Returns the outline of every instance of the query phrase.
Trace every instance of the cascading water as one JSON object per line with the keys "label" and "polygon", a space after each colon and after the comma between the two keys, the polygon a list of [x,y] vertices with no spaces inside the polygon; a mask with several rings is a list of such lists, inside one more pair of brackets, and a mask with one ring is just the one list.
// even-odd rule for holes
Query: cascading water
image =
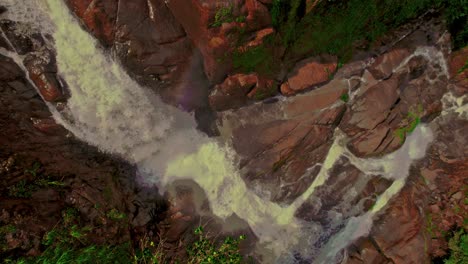
{"label": "cascading water", "polygon": [[[295,251],[315,259],[314,263],[331,263],[339,252],[355,239],[368,233],[372,225],[372,219],[404,185],[412,161],[423,157],[426,149],[432,139],[432,132],[424,125],[417,127],[398,151],[379,159],[361,159],[354,156],[345,147],[346,139],[339,130],[335,130],[335,139],[319,174],[309,188],[289,206],[285,207],[262,199],[249,190],[236,169],[235,154],[222,139],[209,138],[195,129],[196,125],[193,116],[165,103],[132,80],[122,68],[99,48],[95,40],[81,28],[62,0],[31,0],[26,4],[13,0],[0,0],[0,4],[9,8],[6,14],[11,20],[38,25],[32,29],[45,31],[53,35],[59,73],[68,85],[71,96],[67,103],[67,109],[60,114],[52,108],[54,118],[77,137],[107,152],[119,155],[138,166],[148,181],[157,183],[163,187],[178,179],[191,179],[204,189],[213,214],[225,219],[234,214],[246,221],[259,238],[261,247],[274,253],[265,255],[274,259],[266,259],[265,263],[277,262],[286,263],[294,261],[290,252]],[[380,196],[372,210],[348,220],[342,230],[332,237],[320,248],[311,250],[316,240],[313,234],[303,231],[316,229],[315,223],[305,223],[295,218],[296,211],[314,191],[318,187],[324,184],[329,176],[329,171],[340,157],[348,157],[352,164],[371,177],[377,173],[395,182]]]}

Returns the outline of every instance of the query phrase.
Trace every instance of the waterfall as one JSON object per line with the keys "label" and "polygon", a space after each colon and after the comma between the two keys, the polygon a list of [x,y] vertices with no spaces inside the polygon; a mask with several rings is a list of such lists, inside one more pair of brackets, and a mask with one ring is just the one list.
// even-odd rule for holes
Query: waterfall
{"label": "waterfall", "polygon": [[[420,126],[409,136],[404,146],[394,153],[378,159],[361,159],[352,155],[346,148],[344,135],[337,128],[333,144],[319,174],[309,188],[288,207],[282,207],[275,203],[261,199],[248,189],[238,172],[235,152],[220,138],[210,138],[195,129],[196,124],[192,115],[172,106],[164,104],[161,99],[139,85],[124,71],[120,65],[101,49],[95,39],[82,29],[62,0],[28,0],[26,5],[16,0],[0,0],[0,4],[7,6],[9,19],[36,25],[37,30],[45,30],[53,36],[59,73],[68,85],[71,96],[67,103],[67,108],[61,113],[53,111],[56,120],[80,139],[93,145],[105,152],[118,155],[135,164],[145,176],[145,180],[163,187],[178,179],[192,179],[205,191],[212,213],[224,219],[234,214],[246,221],[260,240],[260,247],[274,254],[264,254],[273,258],[265,263],[277,262],[284,263],[292,261],[287,250],[293,249],[306,252],[313,246],[312,234],[307,233],[305,225],[294,217],[295,212],[314,191],[319,186],[323,185],[329,176],[329,171],[341,156],[350,158],[351,163],[369,175],[379,171],[383,176],[396,180],[378,199],[372,210],[348,221],[344,229],[335,236],[323,247],[318,255],[317,263],[329,263],[334,256],[356,238],[369,232],[373,218],[404,185],[412,161],[422,157],[433,136],[428,126]],[[393,177],[398,172],[399,178]]]}

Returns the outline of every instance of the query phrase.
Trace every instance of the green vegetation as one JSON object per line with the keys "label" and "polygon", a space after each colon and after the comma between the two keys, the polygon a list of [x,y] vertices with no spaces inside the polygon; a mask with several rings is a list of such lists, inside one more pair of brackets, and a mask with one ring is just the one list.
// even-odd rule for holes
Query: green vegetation
{"label": "green vegetation", "polygon": [[305,1],[297,0],[273,0],[270,12],[273,25],[282,39],[282,42],[294,56],[308,56],[326,53],[337,55],[345,61],[351,58],[354,44],[360,41],[368,47],[377,39],[390,30],[418,17],[431,9],[440,10],[446,18],[450,30],[454,38],[454,45],[456,49],[466,46],[468,37],[468,0],[455,0],[451,1],[437,0],[354,0],[332,1],[320,1],[311,12],[305,15]]}
{"label": "green vegetation", "polygon": [[36,190],[36,186],[28,184],[26,180],[22,180],[20,181],[14,185],[8,188],[8,195],[12,197],[21,198],[30,198],[32,194],[32,192]]}
{"label": "green vegetation", "polygon": [[350,0],[332,3],[324,1],[319,4],[314,11],[305,16],[297,26],[301,31],[298,38],[293,45],[293,50],[299,54],[306,54],[311,52],[315,54],[329,53],[337,55],[345,60],[350,58],[352,52],[353,44],[359,40],[365,40],[370,44],[389,30],[398,26],[409,20],[417,17],[430,8],[438,5],[438,0],[415,0],[411,1],[397,0]]}
{"label": "green vegetation", "polygon": [[399,128],[394,131],[395,135],[399,137],[402,143],[405,139],[407,134],[411,134],[420,123],[421,122],[420,117],[423,111],[422,106],[423,105],[419,105],[418,108],[418,112],[417,114],[410,111],[409,111],[407,116],[404,120],[407,124],[406,126]]}
{"label": "green vegetation", "polygon": [[233,7],[232,5],[228,7],[222,7],[218,9],[215,15],[215,21],[210,25],[213,27],[219,27],[224,23],[239,22],[237,23],[245,22],[246,18],[247,17],[243,16],[234,17],[233,12]]}
{"label": "green vegetation", "polygon": [[[39,256],[22,258],[18,260],[7,259],[2,263],[31,264],[119,264],[158,264],[167,263],[163,249],[162,243],[156,243],[152,241],[147,237],[140,239],[138,245],[134,246],[129,242],[116,245],[102,244],[104,245],[96,245],[90,242],[90,236],[93,232],[92,226],[83,226],[83,222],[78,211],[74,208],[68,208],[62,211],[62,219],[55,227],[44,235],[42,242],[44,249],[43,253]],[[239,252],[239,242],[246,238],[242,236],[237,239],[227,238],[218,246],[217,246],[203,234],[203,229],[200,227],[195,230],[197,239],[193,244],[189,245],[187,251],[188,255],[188,259],[182,262],[187,263],[199,264],[203,263],[222,264],[229,263],[234,264],[241,263],[243,259]],[[0,234],[16,231],[15,227],[9,225],[0,227]],[[114,209],[106,215],[121,219],[125,216]]]}
{"label": "green vegetation", "polygon": [[434,236],[434,227],[435,229],[432,219],[432,214],[428,213],[426,216],[426,230],[427,232],[430,236],[432,239]]}
{"label": "green vegetation", "polygon": [[444,260],[444,264],[463,264],[468,263],[468,235],[466,231],[462,229],[459,230],[453,233],[453,237],[449,240],[449,246],[450,252],[448,258]]}
{"label": "green vegetation", "polygon": [[340,98],[343,102],[347,103],[349,100],[349,94],[347,93],[345,93],[341,95]]}
{"label": "green vegetation", "polygon": [[121,220],[126,218],[126,215],[124,213],[120,212],[116,209],[114,208],[107,212],[106,216],[110,219],[113,220]]}
{"label": "green vegetation", "polygon": [[[437,0],[354,0],[332,1],[319,1],[312,11],[306,14],[306,5],[304,0],[273,0],[270,9],[272,24],[276,31],[275,35],[270,37],[271,41],[267,39],[262,46],[252,48],[246,51],[233,51],[232,56],[234,68],[241,72],[250,72],[255,71],[263,75],[274,75],[279,69],[279,60],[283,60],[284,67],[290,67],[297,59],[326,53],[338,56],[341,63],[348,61],[352,56],[354,47],[365,49],[371,47],[382,35],[395,28],[424,14],[429,10],[439,10],[446,18],[450,31],[454,37],[454,47],[459,48],[466,46],[468,35],[468,5],[467,0],[455,0],[451,1]],[[219,9],[215,16],[215,21],[211,26],[219,26],[224,22],[231,22],[235,20],[232,6]],[[286,53],[283,58],[279,58],[282,54],[280,46],[286,49]],[[243,40],[238,40],[235,48],[242,46]]]}
{"label": "green vegetation", "polygon": [[235,239],[228,237],[224,240],[222,244],[216,247],[214,243],[208,239],[203,233],[203,227],[199,227],[195,230],[195,234],[198,235],[198,240],[193,243],[188,249],[189,259],[188,263],[232,264],[243,263],[243,258],[239,252],[239,243],[246,238],[244,236],[240,236],[239,238]]}
{"label": "green vegetation", "polygon": [[32,167],[29,169],[25,169],[25,174],[28,173],[32,175],[33,177],[37,177],[37,173],[41,166],[41,165],[38,161],[34,162]]}
{"label": "green vegetation", "polygon": [[53,180],[50,176],[40,174],[39,171],[42,165],[38,162],[34,162],[31,168],[23,170],[25,175],[30,175],[27,179],[23,179],[18,182],[12,186],[8,187],[8,196],[19,198],[30,198],[33,192],[41,188],[46,187],[63,187],[64,183],[60,181]]}
{"label": "green vegetation", "polygon": [[254,96],[255,100],[263,100],[270,97],[275,95],[276,93],[277,95],[277,90],[275,85],[273,85],[270,87],[265,88],[267,89],[257,90]]}
{"label": "green vegetation", "polygon": [[444,12],[450,32],[451,32],[453,40],[454,48],[457,49],[467,46],[468,42],[468,0],[451,0],[449,1],[445,1],[446,3],[445,12]]}
{"label": "green vegetation", "polygon": [[272,56],[264,45],[261,45],[256,47],[249,49],[243,52],[238,51],[234,51],[232,58],[233,66],[237,69],[243,72],[251,72],[255,71],[261,73],[272,73],[272,65],[273,63]]}
{"label": "green vegetation", "polygon": [[458,70],[458,74],[462,73],[463,72],[467,69],[468,69],[468,60],[466,60],[464,66],[463,66]]}

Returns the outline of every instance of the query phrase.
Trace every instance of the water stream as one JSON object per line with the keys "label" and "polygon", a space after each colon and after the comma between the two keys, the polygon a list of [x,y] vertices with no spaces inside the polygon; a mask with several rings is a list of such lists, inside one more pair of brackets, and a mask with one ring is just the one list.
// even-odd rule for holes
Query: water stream
{"label": "water stream", "polygon": [[[81,28],[62,0],[28,0],[26,5],[16,0],[0,0],[0,4],[8,7],[6,15],[10,20],[37,25],[33,28],[53,35],[59,73],[68,85],[71,95],[64,112],[59,113],[49,104],[56,120],[80,139],[98,147],[102,151],[118,155],[137,165],[146,180],[163,187],[179,179],[192,179],[204,190],[213,213],[221,218],[227,218],[234,214],[246,221],[259,239],[259,248],[274,253],[264,263],[280,262],[293,262],[290,252],[294,250],[306,254],[314,242],[305,230],[312,224],[297,220],[294,215],[297,209],[313,194],[315,189],[324,184],[329,176],[329,171],[340,157],[347,156],[352,164],[368,175],[379,174],[394,181],[392,185],[380,196],[372,210],[349,220],[343,229],[334,236],[321,248],[315,251],[315,263],[330,263],[339,252],[355,239],[368,233],[372,225],[373,218],[404,185],[413,161],[422,158],[433,137],[430,129],[422,124],[408,137],[404,146],[394,153],[378,159],[360,159],[351,154],[345,146],[346,138],[337,128],[332,146],[318,176],[308,189],[288,207],[282,207],[275,203],[262,199],[249,190],[237,171],[236,155],[224,138],[210,138],[195,129],[196,124],[192,115],[164,103],[155,95],[132,80],[119,64],[101,49],[94,38]],[[21,63],[21,58],[3,50],[3,54],[16,58],[17,63]]]}

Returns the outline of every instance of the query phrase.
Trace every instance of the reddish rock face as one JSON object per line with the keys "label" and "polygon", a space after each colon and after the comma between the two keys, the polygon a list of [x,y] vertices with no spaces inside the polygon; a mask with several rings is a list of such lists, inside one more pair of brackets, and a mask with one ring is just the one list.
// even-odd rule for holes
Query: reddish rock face
{"label": "reddish rock face", "polygon": [[[128,1],[108,0],[88,1],[66,0],[71,9],[93,35],[107,48],[111,48],[120,59],[123,65],[137,81],[157,91],[166,102],[178,105],[185,102],[176,101],[180,92],[180,85],[186,78],[186,72],[191,72],[194,59],[193,45],[180,24],[174,17],[163,0],[142,0]],[[191,109],[201,102],[196,102],[186,107]]]}
{"label": "reddish rock face", "polygon": [[[243,177],[251,186],[258,186],[259,195],[276,202],[283,203],[289,203],[305,191],[315,178],[321,166],[313,166],[323,161],[331,145],[334,128],[338,122],[344,109],[343,105],[332,106],[334,101],[329,99],[329,105],[323,105],[330,108],[325,110],[308,107],[315,101],[314,96],[301,95],[271,104],[256,104],[236,110],[227,111],[219,114],[220,122],[229,130],[225,137],[232,137],[234,147],[241,159],[240,164]],[[303,112],[298,107],[304,105]]]}
{"label": "reddish rock face", "polygon": [[464,94],[468,91],[468,68],[465,68],[462,72],[462,68],[466,65],[468,56],[468,47],[464,48],[451,54],[449,65],[451,79],[456,85],[456,91],[455,89],[456,94],[460,96]]}
{"label": "reddish rock face", "polygon": [[221,84],[215,86],[213,91],[209,98],[209,101],[212,108],[217,111],[221,111],[233,108],[237,108],[246,104],[248,101],[259,100],[273,95],[277,92],[276,87],[277,85],[275,81],[260,77],[256,74],[235,74],[237,75],[230,76]]}
{"label": "reddish rock face", "polygon": [[107,46],[111,46],[113,44],[115,33],[114,25],[116,20],[119,1],[117,0],[99,0],[95,1],[91,0],[66,0],[71,9],[77,16],[81,18],[88,29],[92,33]]}
{"label": "reddish rock face", "polygon": [[373,74],[376,79],[385,79],[391,76],[394,69],[403,62],[403,60],[409,56],[410,52],[406,49],[394,49],[377,58],[375,62],[373,63],[369,69],[369,71]]}
{"label": "reddish rock face", "polygon": [[[411,55],[405,50],[397,49],[380,56],[364,73],[361,87],[355,92],[350,106],[347,110],[339,127],[351,138],[348,148],[356,155],[361,157],[376,156],[392,152],[400,147],[404,142],[407,134],[422,120],[430,120],[441,108],[440,100],[447,89],[447,78],[442,70],[443,66],[440,61],[431,61],[422,56]],[[343,71],[340,75],[348,75]],[[381,80],[378,78],[386,78]]]}
{"label": "reddish rock face", "polygon": [[[260,2],[253,0],[219,1],[215,2],[211,1],[197,0],[186,1],[178,0],[168,1],[168,6],[178,21],[181,23],[188,35],[203,55],[205,72],[209,80],[214,84],[221,82],[232,66],[230,61],[221,60],[226,55],[238,48],[232,45],[236,40],[236,32],[241,29],[247,32],[257,31],[271,25],[270,16],[267,7]],[[245,17],[245,22],[236,22],[224,23],[219,27],[214,27],[213,24],[216,14],[223,8],[232,8],[232,13],[229,14],[232,18]]]}
{"label": "reddish rock face", "polygon": [[382,193],[391,185],[392,181],[381,177],[377,175],[367,176],[357,168],[346,158],[342,157],[335,164],[329,173],[329,177],[325,183],[317,188],[314,192],[296,212],[297,217],[306,221],[311,221],[318,222],[326,229],[334,225],[339,226],[349,218],[363,213],[370,209],[370,205],[374,204],[376,197]]}
{"label": "reddish rock face", "polygon": [[60,84],[57,79],[57,71],[55,66],[52,62],[52,55],[49,51],[47,54],[49,56],[48,61],[36,56],[28,56],[25,60],[25,65],[27,69],[29,77],[34,84],[39,90],[40,93],[45,100],[49,102],[55,102],[64,99]]}
{"label": "reddish rock face", "polygon": [[281,93],[285,95],[292,95],[299,92],[317,85],[327,82],[335,71],[337,66],[337,58],[333,56],[325,56],[306,59],[298,63],[288,76],[286,82],[281,85]]}

